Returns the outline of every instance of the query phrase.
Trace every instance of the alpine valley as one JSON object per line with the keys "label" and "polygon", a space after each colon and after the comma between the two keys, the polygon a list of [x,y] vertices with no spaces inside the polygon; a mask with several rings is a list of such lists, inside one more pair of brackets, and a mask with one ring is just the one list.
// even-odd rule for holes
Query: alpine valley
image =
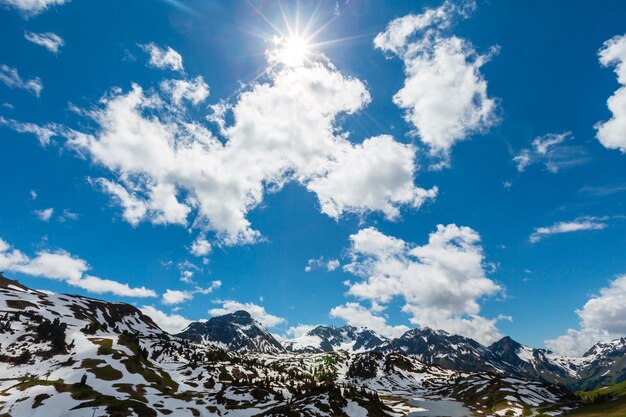
{"label": "alpine valley", "polygon": [[50,416],[329,416],[373,417],[394,416],[599,416],[625,416],[626,338],[597,344],[581,358],[565,358],[546,350],[527,347],[507,337],[487,347],[471,339],[427,328],[409,330],[399,338],[389,339],[364,328],[320,326],[295,339],[279,341],[244,310],[194,323],[175,336],[160,329],[153,320],[131,305],[106,302],[84,297],[35,291],[0,275],[0,415],[5,417]]}

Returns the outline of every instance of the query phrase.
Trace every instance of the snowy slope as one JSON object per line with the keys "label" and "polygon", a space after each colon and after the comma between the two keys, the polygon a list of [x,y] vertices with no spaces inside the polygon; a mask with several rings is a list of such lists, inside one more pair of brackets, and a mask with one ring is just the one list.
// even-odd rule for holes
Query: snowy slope
{"label": "snowy slope", "polygon": [[197,343],[206,343],[221,346],[231,350],[267,353],[279,353],[285,350],[281,344],[258,322],[252,318],[248,312],[244,311],[238,311],[233,313],[212,318],[205,322],[195,322],[190,324],[187,328],[176,336]]}
{"label": "snowy slope", "polygon": [[[416,398],[455,398],[480,415],[502,415],[510,411],[516,415],[541,408],[557,415],[577,405],[569,392],[554,385],[507,376],[499,372],[459,371],[425,363],[417,356],[394,351],[353,352],[356,343],[348,342],[353,349],[316,353],[296,353],[279,350],[262,352],[265,341],[256,344],[254,349],[226,348],[201,338],[196,342],[170,335],[160,330],[152,320],[130,305],[105,302],[77,296],[52,294],[32,290],[0,277],[0,415],[17,417],[26,416],[50,417],[95,415],[100,416],[162,416],[278,416],[283,415],[322,416],[403,416],[416,409],[409,401]],[[251,328],[246,315],[236,313],[227,322],[238,326],[236,330],[248,337],[257,325],[262,336],[267,331],[254,322]],[[458,343],[447,348],[459,350],[460,358],[468,348],[451,335],[437,334]]]}
{"label": "snowy slope", "polygon": [[342,327],[330,326],[318,326],[298,338],[283,341],[283,345],[288,351],[318,353],[339,350],[345,350],[353,352],[360,352],[372,350],[381,345],[388,339],[368,329],[347,325]]}

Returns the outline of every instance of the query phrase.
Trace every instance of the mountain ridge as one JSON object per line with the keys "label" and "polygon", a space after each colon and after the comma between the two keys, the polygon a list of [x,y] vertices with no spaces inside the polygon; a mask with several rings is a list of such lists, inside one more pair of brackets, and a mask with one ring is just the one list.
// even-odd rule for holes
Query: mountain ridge
{"label": "mountain ridge", "polygon": [[[573,358],[558,355],[546,349],[528,347],[506,336],[488,346],[483,345],[471,338],[425,327],[412,329],[397,338],[389,339],[364,327],[324,325],[318,325],[301,336],[280,342],[273,338],[272,348],[256,349],[258,342],[250,341],[246,349],[259,352],[325,353],[343,350],[353,353],[376,351],[387,353],[397,352],[414,357],[424,363],[458,371],[487,372],[561,385],[573,391],[584,389],[592,389],[604,384],[613,384],[626,379],[626,337],[609,342],[598,342],[581,358]],[[208,335],[203,342],[225,343],[223,337],[212,338]],[[184,331],[179,336],[196,342],[200,340],[197,335],[192,338],[186,337]],[[205,325],[200,322],[194,322],[190,326],[195,326],[198,331]],[[256,326],[261,328],[264,334],[271,334],[257,322]],[[209,319],[222,321],[229,315]],[[241,342],[237,342],[234,350],[238,350]]]}
{"label": "mountain ridge", "polygon": [[[299,415],[317,417],[403,416],[417,409],[408,402],[411,398],[455,399],[474,413],[483,415],[535,413],[539,410],[559,414],[581,405],[570,391],[558,385],[511,375],[504,372],[454,370],[423,361],[426,357],[385,349],[350,352],[340,349],[322,353],[274,352],[256,352],[257,344],[228,347],[200,336],[197,343],[162,331],[155,322],[132,305],[102,301],[85,297],[36,291],[8,279],[0,279],[0,390],[3,394],[0,415],[13,416],[29,415],[39,417],[84,415],[84,408],[93,408],[98,415],[119,416],[135,415],[152,417],[169,415],[190,416],[221,414],[226,417]],[[213,322],[227,327],[235,321],[239,336],[246,337],[266,330],[247,313],[237,312],[216,318]],[[434,337],[471,344],[469,340],[429,329],[414,329],[403,341],[428,332]],[[598,361],[610,346],[605,346],[589,356]],[[395,346],[388,339],[379,346]],[[324,329],[318,329],[314,334],[324,333]],[[479,345],[475,350],[484,353]]]}

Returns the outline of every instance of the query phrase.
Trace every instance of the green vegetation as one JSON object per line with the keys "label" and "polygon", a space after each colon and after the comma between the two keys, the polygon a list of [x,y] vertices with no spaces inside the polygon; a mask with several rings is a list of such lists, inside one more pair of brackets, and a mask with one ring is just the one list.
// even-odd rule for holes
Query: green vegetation
{"label": "green vegetation", "polygon": [[89,338],[88,340],[93,343],[99,346],[97,353],[99,355],[112,355],[116,352],[112,347],[112,339],[104,338]]}
{"label": "green vegetation", "polygon": [[96,378],[103,380],[109,381],[118,380],[122,378],[123,376],[122,372],[112,367],[111,365],[97,366],[101,364],[106,362],[100,359],[83,359],[81,366],[89,372],[93,373]]}
{"label": "green vegetation", "polygon": [[54,352],[65,352],[66,345],[65,341],[67,324],[59,320],[59,318],[55,318],[53,321],[43,318],[40,323],[36,326],[35,331],[37,336],[36,341],[50,341],[53,351]]}
{"label": "green vegetation", "polygon": [[121,361],[125,366],[128,372],[142,375],[145,380],[152,384],[151,386],[164,394],[174,394],[178,389],[178,385],[167,372],[154,367],[151,362],[147,359],[147,355],[145,351],[140,348],[139,343],[136,337],[127,333],[122,333],[118,338],[118,343],[129,348],[133,353],[133,355]]}
{"label": "green vegetation", "polygon": [[622,417],[626,416],[626,381],[618,384],[599,388],[589,391],[576,392],[577,397],[586,405],[571,412],[568,416],[575,417]]}
{"label": "green vegetation", "polygon": [[314,368],[312,372],[316,380],[323,382],[331,382],[335,380],[337,375],[337,369],[336,360],[330,355],[325,355],[317,360],[317,364]]}

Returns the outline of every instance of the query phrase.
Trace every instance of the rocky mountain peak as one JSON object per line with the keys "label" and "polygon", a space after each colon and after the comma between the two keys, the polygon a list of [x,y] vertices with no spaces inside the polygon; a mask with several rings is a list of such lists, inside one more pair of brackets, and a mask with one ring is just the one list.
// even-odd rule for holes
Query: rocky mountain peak
{"label": "rocky mountain peak", "polygon": [[282,352],[286,349],[258,322],[246,311],[240,310],[224,315],[215,317],[203,322],[193,322],[187,328],[176,336],[197,343],[207,343],[216,344],[231,350],[239,351],[241,350],[265,353],[273,353]]}

